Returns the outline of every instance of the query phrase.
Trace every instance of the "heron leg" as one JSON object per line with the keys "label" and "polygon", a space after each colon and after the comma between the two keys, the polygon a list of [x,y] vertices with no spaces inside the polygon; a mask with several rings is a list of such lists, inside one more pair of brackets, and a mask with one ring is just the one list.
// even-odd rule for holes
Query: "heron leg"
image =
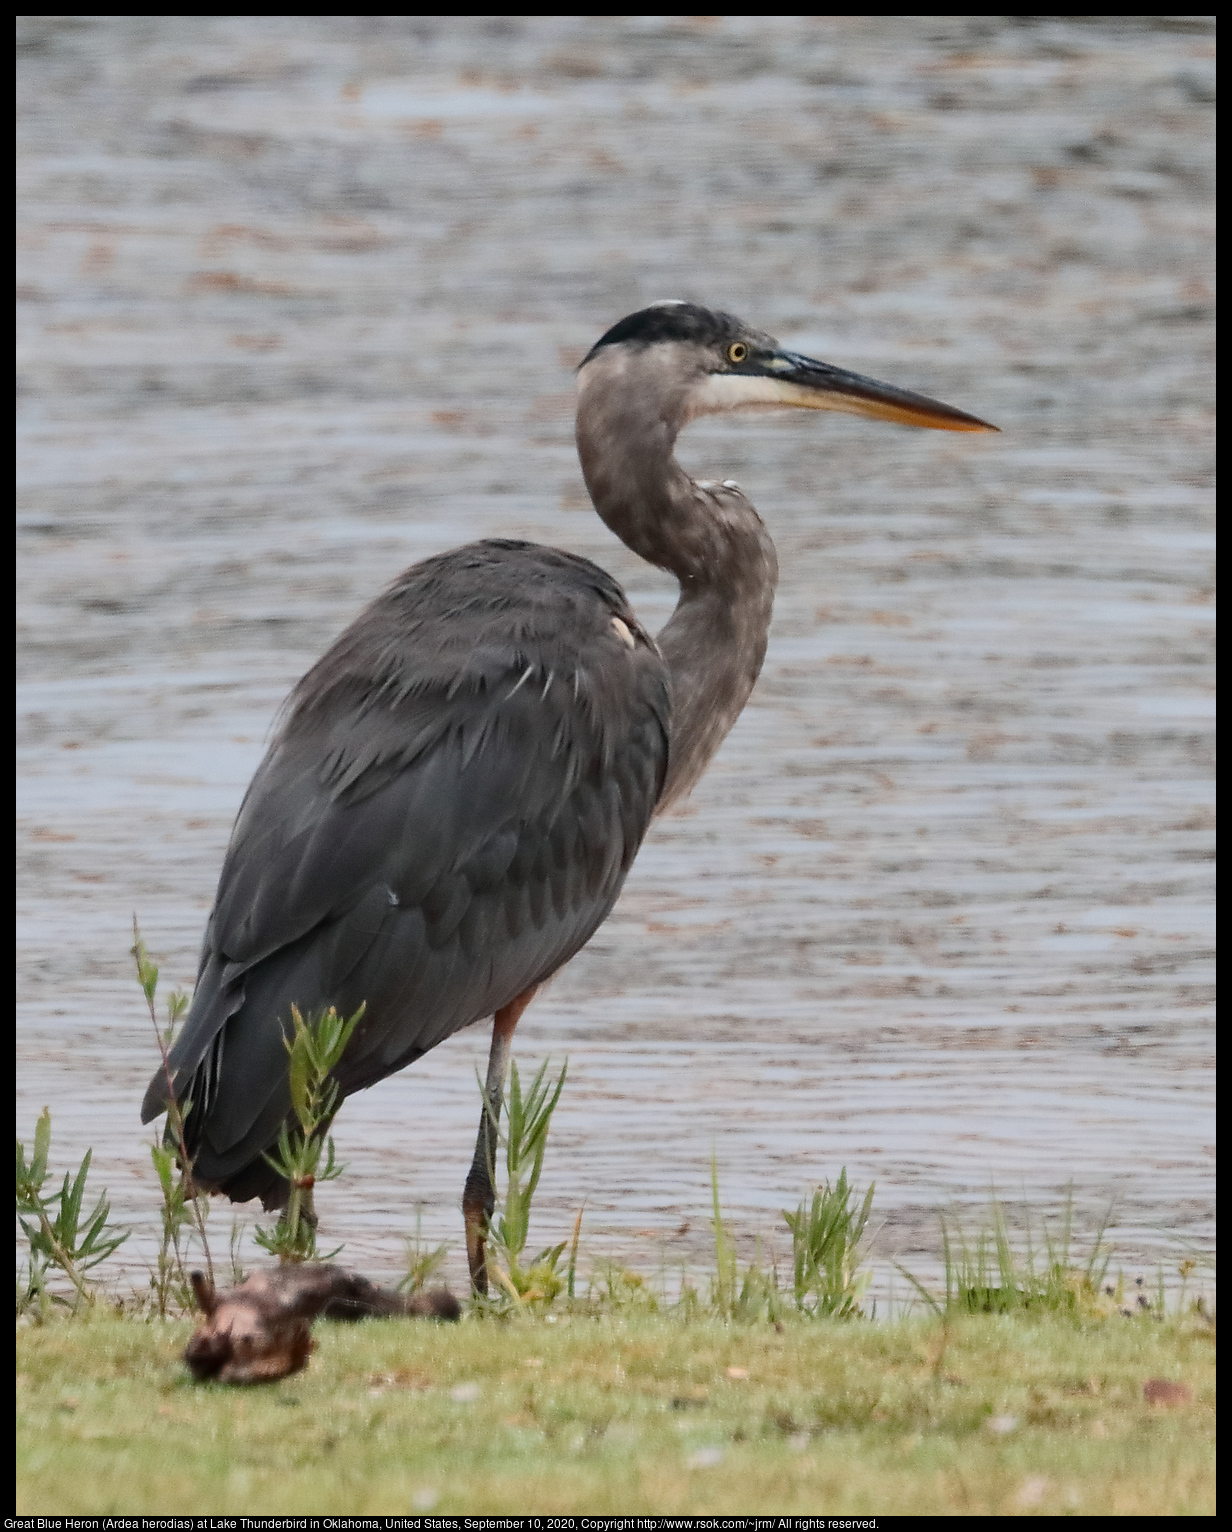
{"label": "heron leg", "polygon": [[488,1291],[486,1239],[495,1203],[494,1172],[498,1142],[497,1129],[514,1030],[522,1014],[533,997],[537,986],[533,986],[495,1014],[485,1091],[485,1106],[480,1120],[474,1157],[465,1185],[463,1203],[469,1270],[474,1291],[482,1294]]}

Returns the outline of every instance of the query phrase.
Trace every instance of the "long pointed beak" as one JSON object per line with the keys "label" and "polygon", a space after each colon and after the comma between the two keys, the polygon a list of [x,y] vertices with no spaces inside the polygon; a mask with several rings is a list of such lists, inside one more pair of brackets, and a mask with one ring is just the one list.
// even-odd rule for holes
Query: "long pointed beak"
{"label": "long pointed beak", "polygon": [[891,385],[794,353],[782,351],[767,360],[762,374],[786,385],[793,396],[786,402],[798,407],[833,410],[925,428],[970,432],[997,431],[996,427],[972,415],[924,395]]}
{"label": "long pointed beak", "polygon": [[796,353],[777,351],[768,356],[754,357],[724,373],[711,374],[699,393],[697,414],[759,406],[781,406],[841,412],[925,428],[966,432],[988,432],[1000,429],[979,418],[924,395],[869,378]]}

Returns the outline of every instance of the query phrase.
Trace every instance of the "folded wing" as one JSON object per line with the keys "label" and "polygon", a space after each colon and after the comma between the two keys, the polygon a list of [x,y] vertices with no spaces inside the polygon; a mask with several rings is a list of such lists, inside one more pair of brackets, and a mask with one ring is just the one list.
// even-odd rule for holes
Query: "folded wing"
{"label": "folded wing", "polygon": [[[197,1178],[240,1199],[268,1191],[275,1177],[262,1157],[289,1111],[285,1045],[292,1003],[308,1016],[333,1005],[346,1014],[367,1007],[337,1074],[344,1095],[374,1083],[554,972],[580,949],[610,911],[653,814],[667,767],[670,700],[664,664],[611,578],[584,559],[527,544],[492,542],[461,549],[410,569],[356,621],[291,695],[287,720],[254,778],[235,826],[207,931],[194,1003],[170,1057],[177,1099],[192,1101],[187,1121]],[[143,1121],[166,1108],[167,1084],[160,1071],[146,1095]]]}

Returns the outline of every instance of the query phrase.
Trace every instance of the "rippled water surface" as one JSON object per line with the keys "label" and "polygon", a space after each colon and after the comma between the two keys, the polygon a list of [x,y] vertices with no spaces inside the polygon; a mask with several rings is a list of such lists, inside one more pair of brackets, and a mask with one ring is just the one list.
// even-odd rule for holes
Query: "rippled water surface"
{"label": "rippled water surface", "polygon": [[[942,397],[1001,424],[997,438],[912,432],[834,416],[761,416],[696,426],[680,449],[691,471],[742,481],[778,540],[783,574],[767,665],[752,702],[689,804],[653,829],[614,916],[522,1021],[517,1057],[571,1061],[538,1204],[538,1233],[561,1239],[584,1201],[590,1250],[650,1265],[703,1260],[712,1153],[734,1224],[749,1237],[839,1167],[878,1185],[879,1251],[932,1270],[938,1205],[982,1202],[990,1187],[1052,1207],[1071,1181],[1084,1222],[1115,1198],[1116,1239],[1128,1265],[1212,1239],[1210,254],[1211,40],[1202,24],[1124,20],[496,20],[36,18],[22,51],[18,1131],[51,1104],[58,1164],[94,1145],[96,1173],[136,1233],[122,1253],[135,1276],[154,1248],[154,1182],[136,1110],[154,1052],[127,955],[134,910],[169,982],[188,983],[229,827],[282,696],[336,632],[403,565],[474,536],[523,535],[590,554],[616,572],[652,625],[671,611],[672,585],[620,547],[589,510],[571,442],[571,368],[603,327],[650,299],[682,295],[734,309],[799,349]],[[461,1260],[459,1200],[488,1038],[479,1027],[347,1105],[336,1135],[349,1173],[321,1198],[328,1229],[371,1269],[392,1268],[415,1216]]]}

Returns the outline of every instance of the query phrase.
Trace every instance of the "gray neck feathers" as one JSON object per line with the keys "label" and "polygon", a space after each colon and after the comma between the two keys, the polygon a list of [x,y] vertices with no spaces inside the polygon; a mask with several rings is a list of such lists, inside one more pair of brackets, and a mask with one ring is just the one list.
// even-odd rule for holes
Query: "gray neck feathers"
{"label": "gray neck feathers", "polygon": [[739,488],[694,482],[674,460],[673,445],[687,414],[687,389],[655,385],[680,375],[669,368],[637,367],[629,356],[596,357],[582,373],[576,438],[584,476],[597,513],[628,547],[649,562],[676,575],[681,587],[677,608],[657,639],[671,678],[673,701],[670,761],[660,810],[689,793],[741,712],[753,688],[765,656],[777,574],[776,551],[762,520]]}

